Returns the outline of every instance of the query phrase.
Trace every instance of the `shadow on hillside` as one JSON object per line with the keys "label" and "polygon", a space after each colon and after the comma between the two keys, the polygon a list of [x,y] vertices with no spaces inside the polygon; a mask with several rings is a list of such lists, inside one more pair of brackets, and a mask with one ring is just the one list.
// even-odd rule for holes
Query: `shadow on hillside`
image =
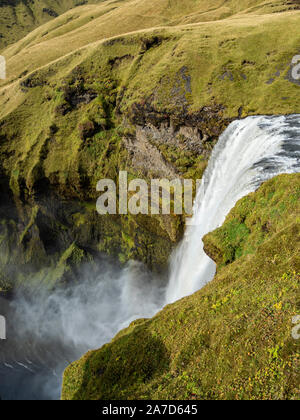
{"label": "shadow on hillside", "polygon": [[[124,399],[131,398],[137,388],[140,389],[157,375],[160,375],[168,369],[170,364],[170,355],[168,350],[161,339],[152,335],[149,331],[145,330],[145,325],[141,325],[131,332],[121,336],[111,343],[104,346],[99,350],[92,352],[86,356],[82,367],[78,370],[84,369],[83,377],[80,386],[75,391],[74,396],[66,395],[66,397],[75,397],[75,399]],[[77,371],[78,364],[71,367],[70,375],[71,381],[74,379],[72,372]],[[68,382],[68,373],[65,378],[65,382],[66,388],[73,385]]]}

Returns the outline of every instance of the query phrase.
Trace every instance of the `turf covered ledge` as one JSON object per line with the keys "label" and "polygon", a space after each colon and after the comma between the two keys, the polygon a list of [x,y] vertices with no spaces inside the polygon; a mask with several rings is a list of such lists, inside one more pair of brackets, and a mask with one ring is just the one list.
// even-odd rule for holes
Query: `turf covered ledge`
{"label": "turf covered ledge", "polygon": [[[165,308],[151,320],[141,320],[134,323],[101,349],[87,354],[67,368],[64,374],[62,396],[63,400],[78,399],[250,399],[299,399],[299,342],[292,337],[292,317],[299,312],[300,254],[300,174],[280,176],[266,183],[255,193],[240,201],[230,214],[220,232],[221,239],[233,220],[248,225],[252,219],[247,239],[243,234],[238,242],[242,251],[234,254],[233,262],[224,265],[224,258],[220,259],[218,273],[213,281],[200,291]],[[237,234],[228,235],[225,250],[231,245],[236,248]],[[206,245],[218,233],[214,232],[205,238]],[[252,244],[251,252],[244,252],[248,240]],[[216,245],[221,256],[225,246]],[[262,228],[268,222],[269,228]]]}

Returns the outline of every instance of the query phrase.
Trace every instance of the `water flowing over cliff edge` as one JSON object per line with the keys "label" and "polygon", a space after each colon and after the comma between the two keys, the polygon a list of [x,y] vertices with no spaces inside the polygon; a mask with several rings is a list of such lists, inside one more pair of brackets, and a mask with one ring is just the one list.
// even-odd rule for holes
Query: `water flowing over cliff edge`
{"label": "water flowing over cliff edge", "polygon": [[238,200],[256,189],[265,181],[282,173],[296,173],[300,171],[300,118],[297,114],[286,117],[266,117],[262,116],[254,117],[249,117],[241,121],[236,121],[224,132],[214,150],[210,159],[209,165],[204,175],[201,188],[196,199],[193,218],[182,243],[175,252],[171,260],[170,266],[171,274],[167,291],[167,302],[173,302],[198,290],[214,277],[215,271],[215,264],[204,252],[202,239],[204,235],[221,226],[226,216]]}
{"label": "water flowing over cliff edge", "polygon": [[[20,348],[20,343],[26,342],[25,355],[16,353],[15,360],[6,353],[2,354],[1,372],[5,380],[0,386],[1,397],[13,398],[18,396],[17,384],[23,375],[26,386],[24,397],[41,397],[58,398],[63,367],[89,349],[96,348],[109,341],[117,332],[135,319],[152,316],[167,303],[172,302],[199,289],[212,279],[215,273],[215,265],[204,252],[202,239],[205,234],[221,226],[230,210],[240,198],[258,188],[261,183],[282,173],[300,173],[300,115],[273,117],[250,117],[243,120],[233,122],[221,137],[215,148],[204,176],[202,186],[197,196],[192,226],[188,227],[183,242],[174,253],[170,261],[170,278],[166,289],[161,280],[148,273],[137,263],[130,263],[124,271],[114,269],[108,262],[102,262],[91,277],[89,267],[85,267],[82,271],[85,281],[67,290],[58,290],[50,295],[43,291],[27,298],[18,295],[8,310],[9,317],[17,323],[18,327],[14,337],[14,345]],[[49,351],[45,361],[44,351],[48,346]],[[9,339],[6,345],[12,355]],[[29,338],[32,346],[25,340]],[[62,350],[56,354],[57,347]]]}

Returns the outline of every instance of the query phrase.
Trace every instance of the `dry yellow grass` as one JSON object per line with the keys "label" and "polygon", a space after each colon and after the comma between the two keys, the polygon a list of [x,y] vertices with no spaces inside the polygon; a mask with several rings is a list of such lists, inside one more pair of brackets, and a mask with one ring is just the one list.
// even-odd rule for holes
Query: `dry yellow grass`
{"label": "dry yellow grass", "polygon": [[[5,49],[2,53],[7,59],[8,73],[7,84],[21,75],[25,70],[32,71],[72,52],[101,40],[146,29],[175,27],[179,31],[204,24],[203,30],[209,25],[207,30],[211,31],[211,25],[215,26],[215,34],[219,32],[220,28],[226,26],[230,29],[231,24],[244,26],[249,24],[262,25],[270,19],[280,19],[281,14],[277,15],[273,13],[287,9],[284,5],[285,1],[278,1],[270,2],[258,0],[228,1],[225,6],[222,0],[215,1],[213,8],[208,0],[154,0],[150,2],[146,0],[128,0],[126,1],[105,1],[99,4],[82,6],[70,10],[61,16],[41,26],[21,40]],[[272,15],[265,14],[272,12]]]}

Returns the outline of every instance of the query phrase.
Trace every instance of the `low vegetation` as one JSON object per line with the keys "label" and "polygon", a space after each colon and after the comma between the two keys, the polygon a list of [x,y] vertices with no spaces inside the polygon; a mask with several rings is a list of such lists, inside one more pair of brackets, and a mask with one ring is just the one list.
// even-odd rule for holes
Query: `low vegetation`
{"label": "low vegetation", "polygon": [[[77,265],[91,261],[104,252],[118,258],[122,264],[129,259],[141,260],[152,269],[164,270],[172,249],[182,236],[185,220],[175,216],[99,216],[96,212],[96,182],[103,177],[118,181],[119,170],[127,170],[130,178],[201,178],[218,137],[233,119],[260,114],[283,114],[300,113],[299,82],[291,78],[292,58],[299,54],[300,0],[216,0],[213,5],[207,0],[61,0],[1,1],[0,10],[0,50],[7,62],[7,79],[0,81],[0,293],[27,283],[44,283],[51,288],[59,282],[75,280]],[[89,353],[68,368],[64,378],[63,399],[189,398],[228,399],[299,399],[299,345],[291,336],[291,319],[299,310],[299,175],[285,175],[268,182],[258,191],[239,202],[222,227],[205,238],[205,249],[218,263],[218,273],[213,282],[194,295],[167,307],[153,319],[137,321],[100,350]]]}
{"label": "low vegetation", "polygon": [[[292,317],[299,312],[300,252],[300,174],[280,176],[266,183],[255,193],[241,200],[232,211],[222,227],[205,238],[205,244],[208,251],[214,243],[214,256],[218,250],[218,272],[214,280],[200,291],[193,295],[166,307],[152,319],[135,321],[128,329],[120,332],[109,344],[96,351],[91,351],[68,367],[64,375],[62,399],[267,399],[299,399],[299,342],[292,337]],[[248,226],[251,250],[245,248],[244,233],[239,236],[237,226],[244,222]],[[232,254],[230,262],[226,256],[229,249],[236,249],[238,241],[240,251]],[[271,203],[265,209],[263,201],[269,198]],[[223,239],[226,234],[225,246]],[[264,228],[266,222],[269,228]],[[219,243],[215,238],[221,238]]]}
{"label": "low vegetation", "polygon": [[[233,119],[255,114],[282,114],[299,112],[298,85],[288,80],[292,57],[298,53],[299,13],[297,3],[280,1],[272,3],[259,1],[227,2],[226,9],[221,1],[212,9],[207,1],[158,1],[150,3],[145,1],[102,2],[80,6],[40,26],[26,37],[4,49],[2,53],[7,59],[7,80],[0,82],[0,151],[2,183],[12,209],[12,217],[3,219],[6,235],[17,238],[18,250],[4,246],[2,271],[4,278],[11,277],[11,267],[20,262],[31,279],[38,266],[37,259],[44,265],[45,260],[51,271],[74,242],[86,254],[105,252],[118,256],[121,262],[132,258],[141,260],[151,267],[164,267],[172,248],[182,235],[185,218],[173,217],[99,217],[95,210],[97,180],[108,177],[116,180],[119,170],[126,169],[132,177],[152,178],[164,176],[171,177],[201,178],[211,151],[219,135]],[[56,209],[45,201],[50,195],[57,204]],[[74,2],[62,2],[61,7],[72,7]],[[75,203],[66,210],[65,201]],[[39,277],[48,279],[48,275],[39,273]],[[51,252],[55,242],[57,252]],[[63,233],[68,230],[71,238]]]}

